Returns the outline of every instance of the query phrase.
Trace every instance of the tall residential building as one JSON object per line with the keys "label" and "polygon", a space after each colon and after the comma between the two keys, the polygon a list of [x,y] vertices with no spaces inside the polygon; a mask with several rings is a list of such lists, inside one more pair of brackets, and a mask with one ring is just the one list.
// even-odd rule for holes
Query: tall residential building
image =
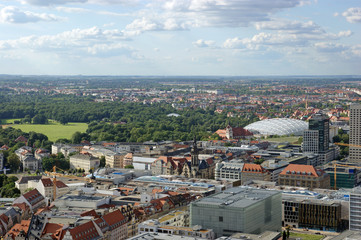
{"label": "tall residential building", "polygon": [[312,116],[309,122],[309,129],[304,131],[302,148],[304,153],[313,153],[318,154],[318,161],[320,165],[324,164],[334,159],[336,153],[335,148],[329,148],[329,121],[328,117],[322,114],[316,114]]}
{"label": "tall residential building", "polygon": [[[351,104],[350,109],[350,128],[349,143],[352,145],[361,145],[361,104]],[[359,147],[354,147],[350,146],[349,149],[349,162],[357,163],[361,163],[361,148]]]}
{"label": "tall residential building", "polygon": [[328,150],[329,148],[329,119],[325,116],[321,114],[315,114],[309,121],[309,130],[304,131],[303,147],[303,151],[306,152],[311,152],[315,153],[324,152]]}
{"label": "tall residential building", "polygon": [[212,229],[216,233],[217,237],[225,236],[229,236],[237,232],[258,234],[265,231],[280,231],[282,222],[282,196],[281,192],[269,190],[257,189],[242,187],[237,187],[235,188],[231,188],[224,191],[201,199],[191,203],[190,208],[190,222],[191,226],[200,225],[207,229]]}
{"label": "tall residential building", "polygon": [[360,216],[361,210],[361,188],[359,187],[357,187],[353,189],[350,194],[350,202],[349,229],[352,230],[357,231],[361,231],[361,220]]}

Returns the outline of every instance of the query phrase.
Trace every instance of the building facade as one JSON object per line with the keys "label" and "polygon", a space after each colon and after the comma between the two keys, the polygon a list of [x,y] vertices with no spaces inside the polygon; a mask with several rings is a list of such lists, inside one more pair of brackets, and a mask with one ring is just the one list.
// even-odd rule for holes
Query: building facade
{"label": "building facade", "polygon": [[283,197],[282,202],[282,226],[286,227],[288,226],[296,228],[302,228],[326,231],[332,231],[339,232],[345,230],[348,226],[344,226],[344,222],[342,218],[342,205],[340,201],[336,200],[330,201],[331,200],[325,201],[317,199],[310,199],[291,197]]}
{"label": "building facade", "polygon": [[327,173],[322,170],[313,168],[315,167],[308,165],[290,164],[279,174],[278,181],[279,185],[285,185],[299,187],[305,187],[313,189],[314,188],[323,188],[330,189],[330,177]]}
{"label": "building facade", "polygon": [[361,104],[351,104],[350,109],[350,127],[349,142],[351,146],[349,148],[349,162],[357,163],[361,163],[361,148],[359,147],[354,147],[351,145],[361,145]]}
{"label": "building facade", "polygon": [[230,179],[241,180],[242,171],[244,164],[245,163],[239,162],[221,162],[216,164],[215,173],[215,180],[226,180]]}
{"label": "building facade", "polygon": [[255,189],[243,187],[237,187],[235,188],[231,188],[224,191],[201,199],[191,203],[190,208],[190,226],[200,225],[205,228],[213,229],[217,237],[228,236],[238,232],[251,233],[260,233],[267,230],[272,231],[280,231],[282,218],[281,217],[282,199],[281,192],[268,190]]}
{"label": "building facade", "polygon": [[83,169],[86,171],[84,172],[89,172],[90,169],[94,169],[93,170],[98,168],[100,164],[100,159],[92,156],[88,154],[75,154],[77,155],[70,156],[70,168],[73,169]]}
{"label": "building facade", "polygon": [[350,198],[349,225],[349,229],[352,230],[357,231],[361,231],[361,188],[359,187],[357,187],[353,189],[350,194]]}

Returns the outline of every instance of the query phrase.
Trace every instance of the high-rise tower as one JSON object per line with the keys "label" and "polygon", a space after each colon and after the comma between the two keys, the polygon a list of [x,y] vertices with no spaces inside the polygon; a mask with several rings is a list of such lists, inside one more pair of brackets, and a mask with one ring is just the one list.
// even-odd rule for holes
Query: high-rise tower
{"label": "high-rise tower", "polygon": [[[350,130],[349,141],[350,145],[361,145],[361,104],[351,104],[350,109]],[[359,147],[354,147],[350,146],[349,149],[349,162],[357,163],[361,163],[361,148]]]}
{"label": "high-rise tower", "polygon": [[309,121],[309,130],[306,130],[304,133],[303,151],[306,152],[318,153],[325,152],[329,150],[329,119],[325,116],[321,114],[315,114]]}

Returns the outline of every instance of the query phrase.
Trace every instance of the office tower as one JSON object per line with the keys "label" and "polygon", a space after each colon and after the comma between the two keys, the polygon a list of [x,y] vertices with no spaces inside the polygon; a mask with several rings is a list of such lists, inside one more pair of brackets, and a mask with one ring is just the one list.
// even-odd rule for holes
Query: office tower
{"label": "office tower", "polygon": [[324,164],[334,159],[335,157],[335,149],[329,147],[329,119],[325,115],[321,114],[316,114],[309,120],[309,129],[304,131],[303,138],[303,143],[302,148],[304,153],[313,153],[318,154],[318,165]]}
{"label": "office tower", "polygon": [[[350,145],[361,145],[361,104],[351,104],[350,109],[350,130],[349,141]],[[361,163],[361,147],[356,147],[350,146],[349,149],[349,162],[357,163]]]}
{"label": "office tower", "polygon": [[304,131],[304,143],[303,148],[304,152],[311,152],[315,153],[326,152],[329,148],[329,119],[325,116],[321,114],[315,114],[309,121],[309,130]]}

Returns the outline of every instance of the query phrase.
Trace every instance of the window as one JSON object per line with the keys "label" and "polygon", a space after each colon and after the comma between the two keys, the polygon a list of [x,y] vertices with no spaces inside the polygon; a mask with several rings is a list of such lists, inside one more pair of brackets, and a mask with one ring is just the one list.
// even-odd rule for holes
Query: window
{"label": "window", "polygon": [[219,216],[219,222],[223,222],[223,216]]}

